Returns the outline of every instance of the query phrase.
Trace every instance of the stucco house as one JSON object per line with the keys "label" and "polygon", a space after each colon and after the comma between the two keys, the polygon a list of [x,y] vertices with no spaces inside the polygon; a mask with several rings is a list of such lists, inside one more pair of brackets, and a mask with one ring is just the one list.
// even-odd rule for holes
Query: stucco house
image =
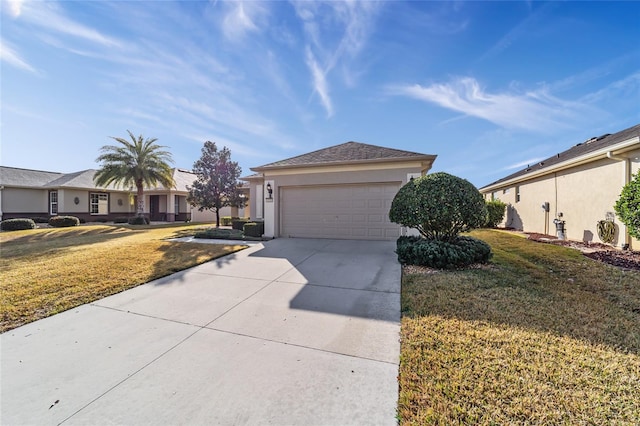
{"label": "stucco house", "polygon": [[607,134],[589,139],[538,163],[530,165],[521,170],[479,189],[486,199],[500,199],[508,205],[503,226],[535,233],[556,234],[555,218],[564,221],[566,238],[574,241],[601,242],[596,228],[598,221],[610,219],[617,226],[613,244],[619,247],[628,247],[636,250],[640,248],[640,242],[630,237],[625,226],[615,217],[614,206],[620,195],[622,189],[630,180],[632,175],[640,172],[640,124],[613,134]]}
{"label": "stucco house", "polygon": [[398,225],[390,222],[388,216],[391,203],[400,187],[412,178],[423,175],[431,168],[436,156],[417,153],[354,142],[349,142],[294,157],[252,168],[255,174],[242,178],[250,184],[249,200],[252,217],[264,219],[266,237],[292,237],[395,240],[405,231]]}
{"label": "stucco house", "polygon": [[[0,166],[0,219],[19,218],[49,217],[56,215],[72,215],[90,222],[97,221],[110,221],[117,217],[136,215],[135,198],[136,188],[125,189],[113,186],[97,187],[92,180],[96,170],[91,169],[73,173],[60,173]],[[153,221],[165,221],[169,222],[180,221],[208,222],[215,221],[215,214],[207,210],[200,212],[187,203],[188,188],[196,179],[196,175],[190,171],[174,168],[172,173],[177,186],[173,188],[145,188],[145,213]],[[227,207],[221,211],[221,216],[244,216],[244,211]]]}

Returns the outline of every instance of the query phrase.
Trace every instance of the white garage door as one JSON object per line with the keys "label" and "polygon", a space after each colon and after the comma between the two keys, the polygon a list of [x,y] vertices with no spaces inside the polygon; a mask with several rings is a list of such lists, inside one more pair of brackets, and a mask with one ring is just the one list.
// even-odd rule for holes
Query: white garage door
{"label": "white garage door", "polygon": [[401,232],[399,226],[389,221],[388,215],[392,200],[400,187],[400,183],[382,184],[280,187],[281,237],[322,238],[389,240],[396,240]]}

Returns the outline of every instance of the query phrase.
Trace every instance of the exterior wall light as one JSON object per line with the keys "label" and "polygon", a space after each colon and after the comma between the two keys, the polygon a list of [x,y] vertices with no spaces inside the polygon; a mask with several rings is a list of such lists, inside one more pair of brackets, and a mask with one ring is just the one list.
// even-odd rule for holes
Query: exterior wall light
{"label": "exterior wall light", "polygon": [[273,189],[270,183],[267,183],[266,188],[268,194],[267,199],[272,199],[273,197]]}

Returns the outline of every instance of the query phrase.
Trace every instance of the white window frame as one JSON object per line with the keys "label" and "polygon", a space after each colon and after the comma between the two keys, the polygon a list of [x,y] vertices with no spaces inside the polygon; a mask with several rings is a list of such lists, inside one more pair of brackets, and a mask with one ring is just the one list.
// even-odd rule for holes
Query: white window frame
{"label": "white window frame", "polygon": [[56,190],[54,191],[50,191],[49,194],[49,211],[51,215],[57,215],[58,213],[58,191]]}
{"label": "white window frame", "polygon": [[90,204],[89,209],[91,215],[107,215],[109,212],[108,204],[109,202],[109,198],[107,193],[90,193]]}

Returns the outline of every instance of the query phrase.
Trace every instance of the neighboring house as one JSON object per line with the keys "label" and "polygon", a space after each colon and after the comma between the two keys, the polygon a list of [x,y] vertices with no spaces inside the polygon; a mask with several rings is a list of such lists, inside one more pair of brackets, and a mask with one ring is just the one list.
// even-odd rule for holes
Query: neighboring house
{"label": "neighboring house", "polygon": [[[123,189],[113,186],[97,187],[92,180],[96,170],[88,170],[72,173],[59,173],[0,166],[0,219],[46,217],[58,215],[72,215],[90,222],[97,221],[110,221],[117,217],[136,215],[136,188]],[[215,214],[207,210],[201,212],[187,203],[188,187],[195,181],[196,175],[189,171],[175,168],[172,173],[177,186],[168,189],[163,187],[145,188],[145,214],[153,221],[183,221],[208,222],[215,221]],[[227,208],[221,210],[221,216],[244,215],[243,210]]]}
{"label": "neighboring house", "polygon": [[436,156],[410,152],[353,142],[348,142],[299,156],[253,168],[256,174],[242,178],[250,183],[250,209],[255,218],[264,218],[266,237],[293,237],[394,240],[403,232],[399,225],[390,222],[388,216],[391,203],[400,187],[412,178],[423,175],[431,168]]}
{"label": "neighboring house", "polygon": [[640,172],[640,124],[622,131],[592,138],[569,149],[479,189],[487,199],[499,199],[508,204],[504,226],[535,233],[556,234],[554,219],[564,220],[566,239],[589,242],[601,242],[596,229],[599,220],[613,219],[617,229],[613,245],[640,249],[640,243],[629,236],[626,227],[615,216],[614,205],[619,198],[623,186],[629,182],[632,175]]}

